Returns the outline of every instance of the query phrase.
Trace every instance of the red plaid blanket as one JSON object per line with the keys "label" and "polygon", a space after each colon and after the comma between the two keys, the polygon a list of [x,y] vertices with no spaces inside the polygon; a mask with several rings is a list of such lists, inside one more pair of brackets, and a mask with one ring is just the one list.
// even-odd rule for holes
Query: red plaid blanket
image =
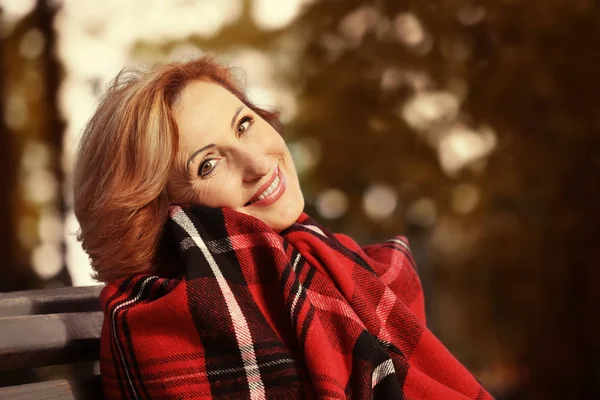
{"label": "red plaid blanket", "polygon": [[106,399],[190,399],[199,398],[272,399],[319,398],[342,399],[492,399],[474,378],[425,327],[422,290],[406,240],[400,236],[381,244],[361,248],[349,237],[329,232],[304,213],[292,227],[278,234],[257,219],[226,209],[195,207],[173,207],[166,234],[176,243],[183,268],[182,277],[169,279],[146,275],[131,277],[108,285],[102,292],[101,299],[105,315],[101,344],[101,369]]}

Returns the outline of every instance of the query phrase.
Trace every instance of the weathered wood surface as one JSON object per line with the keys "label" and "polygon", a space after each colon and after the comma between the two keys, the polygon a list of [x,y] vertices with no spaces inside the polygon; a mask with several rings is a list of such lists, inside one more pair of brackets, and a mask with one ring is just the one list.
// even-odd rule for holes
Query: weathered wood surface
{"label": "weathered wood surface", "polygon": [[44,399],[61,400],[102,400],[102,390],[100,376],[95,376],[91,378],[79,380],[58,380],[36,383],[0,388],[0,400],[40,400]]}
{"label": "weathered wood surface", "polygon": [[51,289],[24,291],[0,293],[0,317],[6,317],[26,315],[51,314],[75,312],[100,311],[99,296],[100,292],[103,286],[89,286],[87,287],[70,287]]}
{"label": "weathered wood surface", "polygon": [[0,370],[6,370],[28,368],[73,362],[83,360],[97,360],[99,356],[99,341],[103,317],[102,312],[89,312],[85,313],[68,313],[11,317],[0,318]]}

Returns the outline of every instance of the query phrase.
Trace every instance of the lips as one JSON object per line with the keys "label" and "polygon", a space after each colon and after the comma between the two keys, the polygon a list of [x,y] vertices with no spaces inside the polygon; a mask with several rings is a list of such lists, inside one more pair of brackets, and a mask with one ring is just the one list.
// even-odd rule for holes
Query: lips
{"label": "lips", "polygon": [[246,203],[246,206],[252,205],[253,206],[266,206],[273,203],[279,199],[285,190],[286,184],[284,176],[279,173],[279,167],[277,167],[269,180],[260,187],[248,203]]}

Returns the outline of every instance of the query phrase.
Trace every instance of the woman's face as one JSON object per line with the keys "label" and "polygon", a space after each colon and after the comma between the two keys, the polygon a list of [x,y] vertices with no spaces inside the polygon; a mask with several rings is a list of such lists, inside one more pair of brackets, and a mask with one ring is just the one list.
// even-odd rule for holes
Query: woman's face
{"label": "woman's face", "polygon": [[218,84],[200,81],[189,84],[182,92],[179,100],[173,108],[174,117],[179,129],[179,152],[176,158],[169,188],[170,195],[176,203],[186,203],[199,204],[211,207],[226,207],[258,218],[275,230],[280,231],[292,225],[303,211],[304,201],[294,164],[287,146],[279,133],[269,124],[244,104],[234,95]]}

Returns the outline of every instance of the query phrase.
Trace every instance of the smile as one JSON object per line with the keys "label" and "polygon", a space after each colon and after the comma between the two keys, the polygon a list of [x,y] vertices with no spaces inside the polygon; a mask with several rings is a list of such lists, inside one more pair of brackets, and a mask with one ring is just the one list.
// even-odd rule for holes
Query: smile
{"label": "smile", "polygon": [[246,205],[259,206],[267,206],[272,204],[282,196],[286,188],[286,184],[284,176],[280,173],[278,166],[270,180],[260,187],[258,191]]}

